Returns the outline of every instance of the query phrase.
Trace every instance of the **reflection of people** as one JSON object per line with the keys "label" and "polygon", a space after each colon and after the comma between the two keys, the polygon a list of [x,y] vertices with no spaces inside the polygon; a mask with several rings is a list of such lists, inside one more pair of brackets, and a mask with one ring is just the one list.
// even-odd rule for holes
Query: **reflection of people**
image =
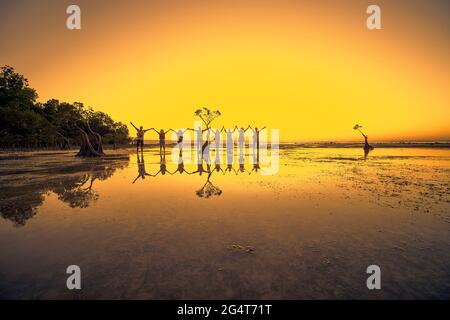
{"label": "reflection of people", "polygon": [[239,172],[244,173],[242,172],[246,172],[245,167],[244,155],[242,152],[239,156]]}
{"label": "reflection of people", "polygon": [[216,161],[215,165],[215,169],[217,172],[221,171],[223,173],[224,172],[222,168],[221,167],[220,162],[218,162]]}
{"label": "reflection of people", "polygon": [[370,149],[368,149],[364,148],[364,160],[366,160],[370,151]]}
{"label": "reflection of people", "polygon": [[260,170],[259,160],[259,156],[258,154],[256,162],[253,164],[253,168],[249,173],[250,175],[253,171],[258,172],[259,168]]}
{"label": "reflection of people", "polygon": [[170,172],[168,173],[172,175],[175,174],[177,172],[179,172],[181,175],[183,172],[187,172],[185,173],[189,174],[189,172],[185,170],[184,165],[184,164],[181,153],[180,152],[180,156],[179,156],[177,169],[171,173]]}
{"label": "reflection of people", "polygon": [[165,175],[167,171],[168,173],[166,166],[165,153],[160,153],[160,168],[158,172],[155,174],[150,176],[156,177],[160,172],[162,174],[160,175]]}
{"label": "reflection of people", "polygon": [[136,140],[137,150],[139,150],[139,146],[141,146],[141,150],[143,150],[144,139],[144,135],[146,131],[152,130],[154,128],[146,129],[144,131],[143,126],[140,126],[138,129],[131,121],[130,123],[136,130]]}
{"label": "reflection of people", "polygon": [[197,164],[197,170],[190,173],[188,174],[192,174],[199,173],[199,175],[202,175],[203,172],[210,172],[209,168],[209,164],[208,166],[208,170],[205,170],[203,166],[203,162],[201,162]]}
{"label": "reflection of people", "polygon": [[138,175],[133,182],[133,184],[140,178],[145,179],[145,176],[151,176],[151,174],[148,174],[146,171],[145,167],[144,156],[142,152],[141,153],[141,158],[139,157],[139,153],[137,153],[137,159],[138,171]]}
{"label": "reflection of people", "polygon": [[233,171],[236,175],[237,173],[237,171],[233,168],[232,159],[232,157],[230,160],[227,153],[227,165],[225,171],[222,173],[226,174],[224,173],[229,172]]}
{"label": "reflection of people", "polygon": [[164,175],[168,172],[170,175],[171,173],[167,170],[166,165],[165,155],[164,153],[160,153],[160,168],[158,172],[154,174],[150,174],[145,172],[145,169],[143,169],[145,173],[146,176],[150,176],[155,177],[159,174]]}

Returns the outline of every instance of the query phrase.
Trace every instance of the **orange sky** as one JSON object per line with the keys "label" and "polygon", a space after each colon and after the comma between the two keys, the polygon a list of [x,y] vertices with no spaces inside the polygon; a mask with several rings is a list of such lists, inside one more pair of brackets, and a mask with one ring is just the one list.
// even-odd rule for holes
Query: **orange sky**
{"label": "orange sky", "polygon": [[[216,126],[252,125],[279,128],[281,141],[330,140],[354,140],[360,137],[351,129],[356,122],[362,124],[372,139],[425,139],[450,138],[449,47],[450,23],[450,5],[446,1],[155,1],[17,1],[0,1],[0,64],[10,64],[29,79],[31,86],[37,89],[41,102],[52,97],[71,102],[79,101],[110,114],[114,119],[159,128],[193,127],[193,110],[206,105],[223,113]],[[66,6],[77,3],[82,9],[82,31],[70,31],[65,28]],[[382,30],[368,31],[365,25],[367,4],[377,3],[382,9]]]}

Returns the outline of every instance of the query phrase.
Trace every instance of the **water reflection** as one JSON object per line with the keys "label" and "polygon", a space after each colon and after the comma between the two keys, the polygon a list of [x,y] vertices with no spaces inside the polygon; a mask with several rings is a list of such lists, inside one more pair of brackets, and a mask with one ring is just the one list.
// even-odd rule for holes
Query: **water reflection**
{"label": "water reflection", "polygon": [[211,181],[213,173],[225,175],[230,171],[236,175],[240,173],[249,173],[247,174],[257,173],[260,168],[260,154],[259,145],[251,149],[250,157],[253,168],[250,170],[245,169],[245,150],[239,147],[238,168],[236,169],[233,162],[234,158],[234,149],[232,145],[227,145],[226,152],[226,166],[223,170],[221,166],[220,153],[216,148],[214,166],[215,167],[211,167],[210,142],[204,144],[202,148],[203,152],[197,152],[197,156],[198,162],[195,169],[190,172],[186,170],[183,158],[183,151],[180,147],[177,162],[177,167],[172,172],[167,169],[166,158],[166,154],[160,150],[159,154],[160,162],[159,160],[160,169],[154,174],[148,173],[145,168],[144,152],[137,153],[137,162],[138,174],[132,183],[134,184],[139,178],[144,180],[146,176],[155,177],[159,175],[173,175],[177,173],[181,174],[185,173],[188,175],[197,175],[201,176],[206,175],[206,180],[203,186],[196,191],[196,195],[202,198],[209,198],[212,196],[221,196],[222,190]]}
{"label": "water reflection", "polygon": [[[174,150],[174,162],[169,153],[162,157],[157,146],[137,155],[134,150],[117,150],[126,154],[127,160],[83,160],[59,153],[45,157],[31,155],[28,160],[0,160],[0,208],[7,199],[11,205],[2,215],[13,221],[25,221],[36,212],[28,208],[37,207],[37,216],[23,228],[14,231],[9,220],[0,225],[0,250],[2,274],[0,296],[9,299],[68,299],[76,297],[85,299],[244,298],[372,298],[360,276],[373,259],[390,270],[389,290],[380,290],[384,297],[400,298],[421,297],[446,297],[449,271],[450,150],[391,148],[378,148],[369,154],[370,160],[364,161],[362,148],[281,148],[280,171],[276,176],[260,174],[266,167],[266,155],[261,150],[260,163],[252,163],[253,150],[247,150],[240,162],[239,148],[234,152],[237,156],[231,165],[239,174],[227,171],[225,148],[217,163],[212,152],[210,169],[205,161],[199,166],[188,161],[196,153],[186,147],[180,159],[178,148]],[[74,262],[89,271],[85,275],[89,288],[74,294],[65,287],[64,269]],[[90,207],[71,209],[67,197],[57,198],[65,191],[86,201]],[[133,182],[140,170],[152,175],[160,170],[161,160],[166,157],[168,173]],[[103,182],[99,180],[115,168],[114,176]],[[419,280],[411,290],[411,273]],[[94,204],[93,192],[100,196]],[[312,279],[313,286],[302,285]],[[44,195],[51,191],[56,193],[48,197]]]}
{"label": "water reflection", "polygon": [[23,175],[10,175],[7,183],[2,183],[2,191],[0,199],[0,215],[4,218],[10,220],[17,226],[21,226],[25,225],[27,221],[35,215],[39,206],[43,204],[46,195],[52,192],[56,194],[59,200],[67,204],[72,208],[86,208],[101,196],[95,189],[95,182],[106,180],[114,175],[117,169],[127,167],[128,162],[128,156],[118,160],[97,160],[86,162],[74,162],[79,160],[72,160],[66,163],[51,163],[54,165],[45,165],[41,167],[38,173]]}
{"label": "water reflection", "polygon": [[363,149],[364,151],[364,160],[367,160],[369,153],[374,149],[372,148],[365,148]]}
{"label": "water reflection", "polygon": [[222,194],[222,190],[217,186],[213,185],[214,184],[210,181],[213,171],[210,171],[207,177],[207,180],[201,189],[197,190],[196,193],[197,196],[203,198],[209,198],[212,196],[219,196]]}
{"label": "water reflection", "polygon": [[144,180],[146,176],[150,176],[152,175],[146,172],[145,166],[144,155],[142,151],[140,152],[142,153],[137,152],[137,158],[138,174],[136,178],[134,179],[133,184],[140,178]]}

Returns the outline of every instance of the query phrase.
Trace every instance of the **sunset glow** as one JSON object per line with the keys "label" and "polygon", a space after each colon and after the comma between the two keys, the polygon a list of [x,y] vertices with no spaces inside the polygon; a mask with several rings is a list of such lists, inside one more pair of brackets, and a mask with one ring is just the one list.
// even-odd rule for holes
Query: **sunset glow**
{"label": "sunset glow", "polygon": [[332,141],[360,139],[351,128],[356,123],[361,123],[373,140],[426,139],[448,139],[450,135],[448,120],[450,116],[448,23],[440,13],[450,8],[443,0],[425,8],[426,1],[377,1],[382,10],[382,30],[370,31],[365,27],[367,1],[324,1],[280,1],[172,1],[165,4],[142,1],[76,1],[82,10],[82,30],[70,31],[65,28],[67,0],[45,4],[28,1],[16,1],[3,6],[11,8],[0,13],[0,63],[13,66],[28,77],[31,86],[40,93],[40,102],[52,98],[70,102],[79,101],[110,114],[116,120],[127,123],[131,120],[147,127],[166,128],[193,127],[193,112],[197,107],[209,106],[222,112],[219,126],[250,125],[280,129],[281,141],[327,140]]}

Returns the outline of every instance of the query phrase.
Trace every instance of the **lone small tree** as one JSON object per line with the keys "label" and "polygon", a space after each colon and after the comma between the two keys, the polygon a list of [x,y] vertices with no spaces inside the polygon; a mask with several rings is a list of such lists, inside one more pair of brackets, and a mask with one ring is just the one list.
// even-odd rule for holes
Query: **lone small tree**
{"label": "lone small tree", "polygon": [[361,133],[365,140],[364,147],[365,150],[373,150],[374,148],[368,142],[368,136],[363,133],[361,129],[362,127],[361,125],[357,124],[352,128],[355,130],[359,131]]}
{"label": "lone small tree", "polygon": [[[210,124],[211,126],[212,121],[219,117],[222,113],[218,110],[213,111],[206,107],[202,107],[204,108],[197,109],[194,113],[194,115],[198,116],[206,126],[206,129],[202,131],[209,130],[210,128]],[[208,138],[202,146],[202,153],[203,153],[210,143],[209,139]]]}
{"label": "lone small tree", "polygon": [[205,107],[198,109],[193,113],[201,119],[206,126],[207,130],[208,128],[209,130],[211,122],[220,116],[221,114],[222,113],[218,110],[213,111],[206,107]]}

